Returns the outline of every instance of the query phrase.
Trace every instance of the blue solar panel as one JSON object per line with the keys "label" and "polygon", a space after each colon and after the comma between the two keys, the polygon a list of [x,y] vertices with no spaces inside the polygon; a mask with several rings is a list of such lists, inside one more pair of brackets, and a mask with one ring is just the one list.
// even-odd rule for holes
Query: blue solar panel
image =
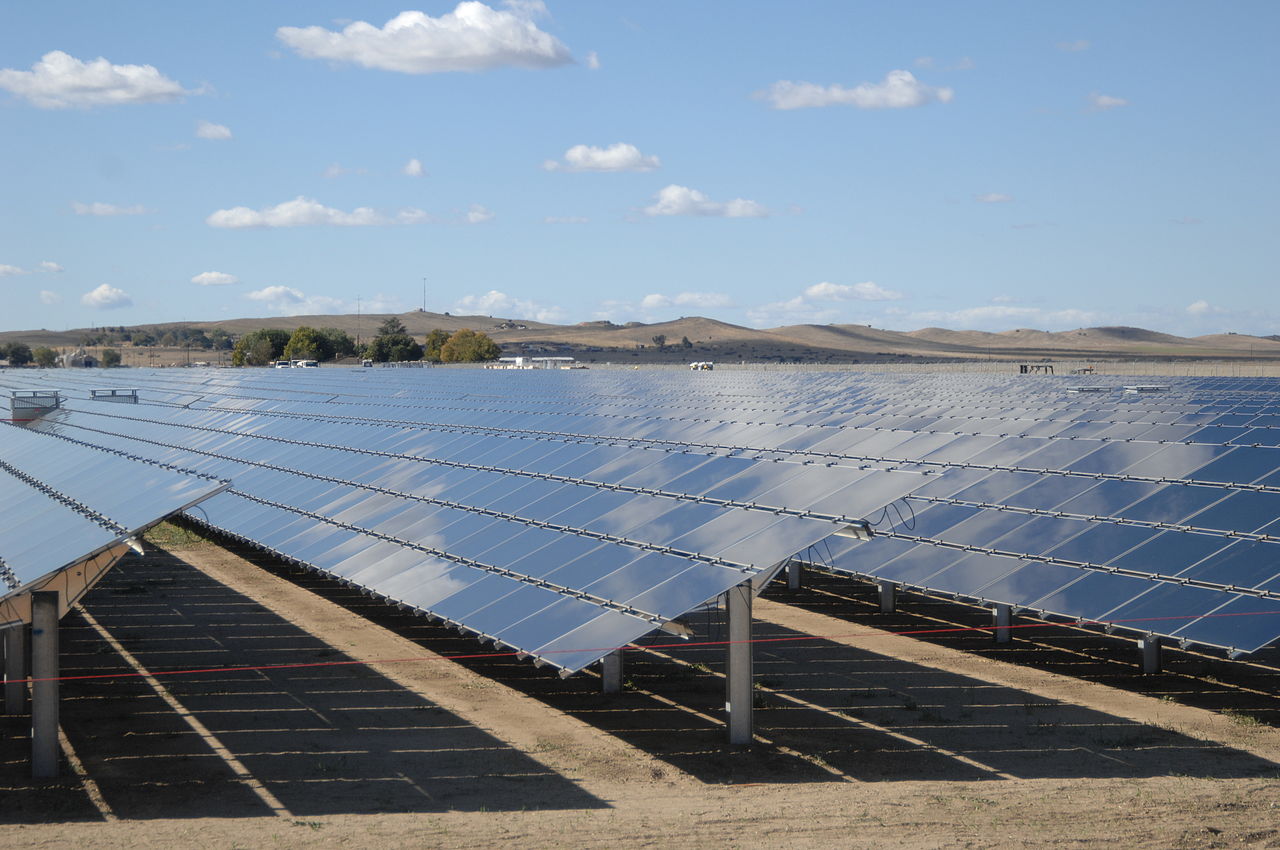
{"label": "blue solar panel", "polygon": [[[543,581],[559,556],[547,533],[587,538],[602,559],[598,575],[573,568],[574,583],[620,571],[623,546],[631,561],[653,551],[748,574],[807,547],[850,519],[874,520],[878,536],[867,543],[826,545],[834,569],[1084,620],[1147,609],[1124,626],[1241,651],[1255,650],[1280,636],[1280,600],[1270,571],[1280,516],[1280,383],[1266,379],[1160,378],[1126,391],[1119,381],[985,375],[810,372],[519,372],[321,369],[299,375],[266,370],[130,371],[142,404],[109,407],[82,400],[105,376],[62,372],[57,378],[75,396],[55,421],[82,439],[234,478],[250,503],[226,508],[220,527],[248,529],[279,551],[323,552],[345,533],[372,552],[376,541],[419,547],[425,558],[463,557],[520,574],[518,581]],[[626,599],[607,583],[620,616],[668,616],[635,603],[668,598],[660,592]],[[261,513],[269,508],[292,515],[289,540],[277,540]],[[306,519],[338,529],[309,540]],[[21,388],[49,385],[49,376],[31,373]],[[1248,616],[1216,616],[1222,605]],[[443,522],[456,512],[485,516]],[[1103,391],[1074,392],[1081,383]]]}

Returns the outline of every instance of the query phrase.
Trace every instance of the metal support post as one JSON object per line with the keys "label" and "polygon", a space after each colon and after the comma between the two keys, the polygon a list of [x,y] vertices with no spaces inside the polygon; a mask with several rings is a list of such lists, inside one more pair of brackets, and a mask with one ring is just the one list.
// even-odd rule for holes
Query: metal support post
{"label": "metal support post", "polygon": [[37,591],[32,593],[31,667],[32,673],[32,776],[37,779],[52,778],[58,776],[60,751],[59,740],[59,649],[58,645],[59,613],[59,591]]}
{"label": "metal support post", "polygon": [[880,581],[876,584],[878,595],[880,613],[893,613],[896,609],[896,591],[897,587],[894,582],[884,581]]}
{"label": "metal support post", "polygon": [[601,658],[602,694],[619,694],[622,689],[623,659],[622,650],[618,649]]}
{"label": "metal support post", "polygon": [[801,588],[802,584],[802,573],[803,567],[801,562],[793,559],[789,561],[786,568],[787,574],[788,589],[793,590],[797,590]]}
{"label": "metal support post", "polygon": [[993,608],[994,640],[997,643],[1007,643],[1011,641],[1012,609],[1009,604],[995,604]]}
{"label": "metal support post", "polygon": [[752,592],[748,581],[725,592],[728,623],[726,710],[728,717],[728,735],[730,744],[750,744],[753,738],[753,647],[751,642],[752,630]]}
{"label": "metal support post", "polygon": [[1153,634],[1148,634],[1139,640],[1138,644],[1141,656],[1142,673],[1152,674],[1162,672],[1161,641],[1159,637]]}
{"label": "metal support post", "polygon": [[5,655],[4,678],[4,714],[13,715],[24,714],[27,710],[27,692],[28,686],[24,681],[27,677],[28,662],[27,641],[27,626],[19,624],[4,630],[4,649]]}

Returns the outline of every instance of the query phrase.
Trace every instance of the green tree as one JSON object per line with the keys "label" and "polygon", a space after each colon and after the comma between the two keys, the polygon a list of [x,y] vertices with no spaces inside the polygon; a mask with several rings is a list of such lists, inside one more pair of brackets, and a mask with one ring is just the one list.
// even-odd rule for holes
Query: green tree
{"label": "green tree", "polygon": [[327,327],[319,329],[317,333],[327,344],[327,355],[324,359],[338,359],[353,356],[356,352],[356,343],[349,334],[337,328]]}
{"label": "green tree", "polygon": [[437,362],[441,361],[441,349],[450,337],[449,333],[441,329],[433,329],[426,337],[424,347],[424,358],[433,362]]}
{"label": "green tree", "polygon": [[101,354],[101,365],[106,368],[119,367],[122,361],[121,353],[117,350],[113,349],[104,349]]}
{"label": "green tree", "polygon": [[26,343],[18,342],[10,344],[7,348],[7,358],[12,366],[22,366],[32,362],[33,358],[33,352]]}
{"label": "green tree", "polygon": [[365,357],[376,362],[392,362],[413,361],[421,359],[423,355],[423,347],[414,341],[399,318],[392,316],[380,325],[377,336],[366,348]]}
{"label": "green tree", "polygon": [[441,360],[445,362],[475,362],[495,360],[501,355],[501,348],[486,334],[463,328],[455,333],[441,346]]}
{"label": "green tree", "polygon": [[658,334],[651,338],[654,345],[660,349],[664,348],[666,343],[666,337],[662,334]]}
{"label": "green tree", "polygon": [[301,326],[294,331],[283,350],[283,358],[293,360],[324,360],[331,359],[331,353],[326,339],[321,336],[315,329],[308,326]]}
{"label": "green tree", "polygon": [[261,329],[245,335],[238,340],[233,350],[232,363],[236,366],[261,366],[280,358],[291,336],[287,331],[277,329]]}
{"label": "green tree", "polygon": [[214,327],[209,334],[209,340],[213,348],[217,350],[225,350],[233,348],[234,343],[230,335],[226,330],[219,327]]}
{"label": "green tree", "polygon": [[41,368],[50,368],[56,366],[58,355],[56,351],[47,347],[37,347],[32,353],[36,365]]}
{"label": "green tree", "polygon": [[693,344],[687,336],[683,336],[681,342],[682,347],[686,349],[692,348]]}

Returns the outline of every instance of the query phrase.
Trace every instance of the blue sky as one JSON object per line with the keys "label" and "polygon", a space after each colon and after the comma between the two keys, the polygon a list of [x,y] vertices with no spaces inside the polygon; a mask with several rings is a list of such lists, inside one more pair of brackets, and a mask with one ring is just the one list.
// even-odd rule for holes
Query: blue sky
{"label": "blue sky", "polygon": [[1132,324],[1183,334],[1280,332],[1276,201],[1280,3],[959,3],[574,1],[392,4],[376,2],[103,3],[47,1],[0,6],[0,287],[7,291],[3,330],[330,312],[410,310],[427,309],[570,322],[598,319],[656,321],[697,314],[759,327],[798,323],[862,323],[903,331],[932,325],[990,330]]}

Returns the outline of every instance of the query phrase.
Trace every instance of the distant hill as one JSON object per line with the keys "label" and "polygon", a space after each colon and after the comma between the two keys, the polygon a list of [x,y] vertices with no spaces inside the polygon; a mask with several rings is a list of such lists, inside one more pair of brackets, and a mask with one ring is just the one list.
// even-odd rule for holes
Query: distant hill
{"label": "distant hill", "polygon": [[[1189,338],[1133,327],[1096,327],[1054,332],[1021,328],[997,333],[932,327],[909,332],[890,331],[862,325],[796,325],[765,329],[748,328],[704,317],[690,317],[654,324],[595,321],[566,325],[488,316],[457,316],[416,310],[396,315],[412,333],[419,336],[437,328],[451,331],[466,327],[490,334],[509,354],[570,355],[586,361],[643,362],[676,362],[700,359],[759,362],[797,361],[825,363],[964,360],[969,359],[1226,359],[1247,357],[1280,360],[1280,335],[1261,337],[1239,334],[1219,334]],[[334,327],[367,341],[391,314],[281,316],[277,317],[149,324],[129,328],[158,336],[184,326],[209,331],[217,326],[236,336],[261,328]],[[34,346],[75,347],[96,329],[0,331],[0,342],[22,341]]]}

